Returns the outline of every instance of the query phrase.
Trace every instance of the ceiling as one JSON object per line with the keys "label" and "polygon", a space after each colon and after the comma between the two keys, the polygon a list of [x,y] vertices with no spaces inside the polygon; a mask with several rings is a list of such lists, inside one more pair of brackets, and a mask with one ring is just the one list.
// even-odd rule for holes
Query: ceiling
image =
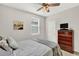
{"label": "ceiling", "polygon": [[48,13],[42,10],[38,11],[36,10],[42,6],[40,4],[42,3],[5,3],[2,5],[4,5],[15,8],[26,11],[31,12],[38,15],[44,16],[48,17],[46,16],[50,16],[63,11],[68,9],[71,8],[75,7],[79,5],[78,3],[61,3],[60,6],[54,7],[50,7],[49,10],[50,8],[50,12]]}

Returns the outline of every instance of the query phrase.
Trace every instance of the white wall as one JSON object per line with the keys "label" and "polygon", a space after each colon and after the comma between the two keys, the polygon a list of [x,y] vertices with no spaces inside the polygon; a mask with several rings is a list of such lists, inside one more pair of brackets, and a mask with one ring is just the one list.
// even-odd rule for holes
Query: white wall
{"label": "white wall", "polygon": [[55,22],[56,21],[52,20],[52,18],[47,18],[46,25],[46,27],[47,31],[46,29],[48,38],[49,41],[52,41],[56,43],[58,42],[55,40],[57,40],[55,27]]}
{"label": "white wall", "polygon": [[[45,39],[46,37],[45,23],[45,21],[44,17],[40,16],[27,12],[26,12],[12,8],[7,7],[2,5],[0,5],[0,34],[11,36],[15,39],[17,40],[15,41],[26,40],[28,38],[36,38]],[[40,34],[38,35],[32,35],[31,28],[32,30],[31,25],[31,23],[32,17],[36,17],[40,19]],[[15,20],[19,20],[24,22],[24,29],[22,30],[14,30],[13,27],[13,21]]]}
{"label": "white wall", "polygon": [[[66,10],[57,14],[53,15],[48,17],[47,20],[51,21],[50,20],[52,21],[48,23],[52,23],[52,27],[53,26],[54,23],[52,22],[55,22],[55,27],[53,28],[54,27],[49,28],[48,31],[49,34],[51,35],[52,33],[52,36],[49,36],[48,37],[48,38],[51,37],[51,41],[52,40],[56,41],[57,42],[58,41],[57,38],[54,38],[59,36],[55,35],[56,34],[57,34],[58,29],[60,29],[60,24],[63,23],[69,23],[69,29],[75,30],[74,31],[74,50],[79,52],[79,6],[72,8],[68,10]],[[50,31],[51,28],[51,30],[54,29],[54,31]],[[48,28],[51,24],[47,26]],[[55,34],[53,32],[56,30]],[[56,37],[52,37],[53,35]]]}

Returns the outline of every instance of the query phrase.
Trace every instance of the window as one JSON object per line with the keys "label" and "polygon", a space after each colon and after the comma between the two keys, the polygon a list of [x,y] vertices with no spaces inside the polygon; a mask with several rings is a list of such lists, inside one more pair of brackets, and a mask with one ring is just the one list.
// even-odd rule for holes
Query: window
{"label": "window", "polygon": [[32,24],[31,22],[32,26],[32,35],[36,35],[40,34],[40,23],[38,18],[34,18],[33,16],[32,20]]}

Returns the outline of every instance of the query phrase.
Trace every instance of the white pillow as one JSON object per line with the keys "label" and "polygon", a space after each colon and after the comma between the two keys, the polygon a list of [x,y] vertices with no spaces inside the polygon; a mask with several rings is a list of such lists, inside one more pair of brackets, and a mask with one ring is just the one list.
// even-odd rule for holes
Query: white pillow
{"label": "white pillow", "polygon": [[14,50],[18,48],[18,46],[15,40],[11,37],[7,37],[7,40],[10,47],[14,49]]}
{"label": "white pillow", "polygon": [[1,40],[0,43],[0,47],[1,47],[5,50],[12,53],[12,49],[9,47],[7,42],[5,41],[7,40]]}

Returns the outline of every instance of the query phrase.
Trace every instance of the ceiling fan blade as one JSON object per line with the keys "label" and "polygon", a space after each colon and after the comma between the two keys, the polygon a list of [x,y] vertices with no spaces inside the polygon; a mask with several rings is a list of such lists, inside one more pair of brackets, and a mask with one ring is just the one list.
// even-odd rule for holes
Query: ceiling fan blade
{"label": "ceiling fan blade", "polygon": [[59,3],[52,3],[47,6],[59,6],[61,4]]}
{"label": "ceiling fan blade", "polygon": [[42,7],[38,9],[36,10],[38,11],[40,10],[44,7]]}

